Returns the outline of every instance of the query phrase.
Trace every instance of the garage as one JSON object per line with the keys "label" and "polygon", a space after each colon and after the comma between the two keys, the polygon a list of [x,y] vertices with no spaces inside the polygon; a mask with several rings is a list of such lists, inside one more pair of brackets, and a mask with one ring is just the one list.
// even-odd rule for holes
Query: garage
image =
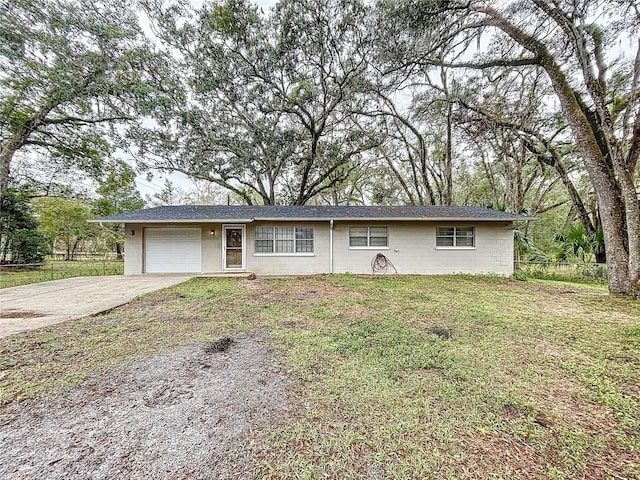
{"label": "garage", "polygon": [[145,259],[145,273],[201,273],[201,228],[145,228],[144,233]]}

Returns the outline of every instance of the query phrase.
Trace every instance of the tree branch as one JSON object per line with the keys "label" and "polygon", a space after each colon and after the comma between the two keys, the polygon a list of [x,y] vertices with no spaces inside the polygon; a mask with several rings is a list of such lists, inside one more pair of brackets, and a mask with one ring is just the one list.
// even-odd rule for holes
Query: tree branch
{"label": "tree branch", "polygon": [[126,121],[130,121],[134,118],[126,116],[104,117],[106,118],[90,119],[69,116],[63,117],[41,120],[41,124],[46,125],[50,125],[63,124],[68,123],[78,125],[82,124],[85,125],[121,120]]}

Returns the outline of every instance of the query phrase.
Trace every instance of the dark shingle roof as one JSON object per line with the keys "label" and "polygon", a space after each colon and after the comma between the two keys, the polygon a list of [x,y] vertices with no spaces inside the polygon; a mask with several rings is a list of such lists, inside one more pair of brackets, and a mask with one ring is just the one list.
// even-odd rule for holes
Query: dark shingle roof
{"label": "dark shingle roof", "polygon": [[91,221],[110,223],[123,222],[136,223],[214,221],[234,222],[243,223],[260,220],[355,220],[359,219],[376,220],[449,220],[502,221],[525,220],[530,217],[483,208],[467,206],[237,206],[215,205],[185,205],[183,206],[165,206],[146,209],[99,218]]}

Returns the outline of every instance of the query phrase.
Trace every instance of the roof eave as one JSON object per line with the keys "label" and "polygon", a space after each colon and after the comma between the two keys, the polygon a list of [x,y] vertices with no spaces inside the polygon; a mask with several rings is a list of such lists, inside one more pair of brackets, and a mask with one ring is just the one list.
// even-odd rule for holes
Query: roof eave
{"label": "roof eave", "polygon": [[251,223],[255,221],[271,221],[276,222],[289,221],[310,222],[331,221],[380,221],[393,222],[397,221],[414,222],[477,222],[524,221],[533,220],[536,218],[520,216],[515,218],[493,217],[383,217],[257,217],[253,219],[222,219],[218,218],[190,219],[96,219],[87,220],[90,223],[135,223],[139,224],[178,223]]}
{"label": "roof eave", "polygon": [[118,219],[91,219],[87,221],[90,223],[125,223],[148,224],[171,223],[250,223],[254,221],[253,219],[210,219],[205,219]]}
{"label": "roof eave", "polygon": [[331,217],[256,217],[254,221],[306,221],[310,222],[315,221],[328,221],[332,220],[337,221],[505,221],[526,220],[530,217],[504,218],[497,217],[495,218],[469,217],[336,217]]}

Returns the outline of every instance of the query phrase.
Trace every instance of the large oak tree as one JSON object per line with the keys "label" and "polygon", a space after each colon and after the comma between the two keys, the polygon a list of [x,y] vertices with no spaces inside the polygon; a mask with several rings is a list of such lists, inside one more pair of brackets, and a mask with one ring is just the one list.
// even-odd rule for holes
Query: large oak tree
{"label": "large oak tree", "polygon": [[[543,68],[570,130],[582,163],[590,178],[596,195],[605,239],[610,291],[614,293],[632,293],[640,291],[640,204],[638,200],[638,160],[640,153],[640,40],[637,35],[640,24],[640,9],[634,0],[585,1],[577,2],[565,0],[534,0],[501,3],[479,0],[462,1],[425,0],[399,5],[392,2],[382,4],[386,22],[394,22],[400,33],[390,47],[397,57],[396,70],[410,69],[416,65],[469,69],[493,70],[497,76],[499,71],[516,67]],[[620,44],[630,45],[633,52],[631,61],[622,61],[612,50]],[[479,48],[478,54],[461,56],[461,52],[471,52],[471,47]]]}
{"label": "large oak tree", "polygon": [[368,41],[365,8],[358,0],[340,1],[319,1],[283,0],[266,16],[249,2],[238,0],[209,2],[193,13],[177,4],[166,5],[162,2],[147,2],[147,10],[154,24],[156,33],[174,59],[183,93],[182,100],[173,103],[173,109],[156,116],[157,128],[139,130],[135,138],[143,140],[142,159],[149,167],[182,172],[192,177],[213,182],[233,192],[247,203],[276,204],[305,204],[315,197],[336,190],[361,166],[363,152],[379,144],[379,136],[364,126],[369,120],[357,121],[355,112],[362,110],[363,95],[359,95],[366,83]]}
{"label": "large oak tree", "polygon": [[11,0],[0,3],[0,194],[6,189],[15,155],[22,153],[40,157],[43,162],[59,162],[63,166],[78,168],[97,178],[105,160],[114,148],[108,139],[118,137],[114,125],[138,122],[165,100],[161,87],[164,74],[161,59],[153,54],[153,50],[140,29],[136,12],[122,2],[114,0],[95,2],[88,0],[48,0],[41,2]]}

